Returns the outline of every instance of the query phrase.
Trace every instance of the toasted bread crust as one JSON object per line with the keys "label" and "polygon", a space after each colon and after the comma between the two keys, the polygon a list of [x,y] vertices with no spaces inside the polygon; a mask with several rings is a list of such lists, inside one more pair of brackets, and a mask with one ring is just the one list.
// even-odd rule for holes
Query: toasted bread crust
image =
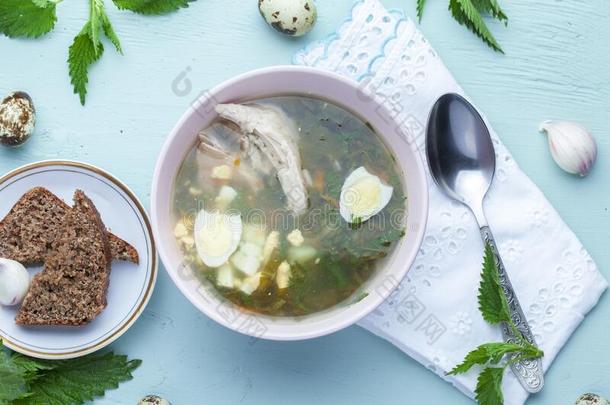
{"label": "toasted bread crust", "polygon": [[[41,187],[37,187],[24,194],[0,223],[0,257],[15,260],[25,265],[41,265],[53,246],[54,240],[66,214],[70,211],[71,207],[47,189]],[[113,234],[108,232],[108,237],[112,254],[115,259],[139,263],[139,257],[136,249],[125,241]]]}
{"label": "toasted bread crust", "polygon": [[60,325],[76,326],[89,323],[103,311],[107,304],[106,296],[109,283],[112,258],[108,236],[98,211],[82,191],[77,190],[74,197],[75,205],[66,215],[55,242],[52,252],[47,256],[43,271],[35,276],[16,318],[18,324],[27,326]]}
{"label": "toasted bread crust", "polygon": [[68,205],[49,191],[38,186],[24,194],[0,223],[0,257],[15,260],[25,265],[34,265],[42,263],[58,229],[65,215],[70,209]]}
{"label": "toasted bread crust", "polygon": [[139,265],[139,255],[136,249],[131,245],[122,239],[115,235],[107,231],[111,251],[113,259],[131,262]]}

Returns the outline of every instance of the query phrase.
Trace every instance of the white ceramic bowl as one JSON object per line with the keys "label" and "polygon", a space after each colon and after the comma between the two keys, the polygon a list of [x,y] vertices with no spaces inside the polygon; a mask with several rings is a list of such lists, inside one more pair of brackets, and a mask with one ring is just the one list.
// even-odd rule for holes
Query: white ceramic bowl
{"label": "white ceramic bowl", "polygon": [[[369,96],[354,82],[332,73],[312,68],[289,66],[279,66],[250,72],[227,81],[203,95],[182,117],[169,136],[159,156],[153,178],[151,200],[151,218],[159,253],[166,270],[180,290],[192,304],[209,317],[231,329],[258,338],[278,340],[298,340],[322,336],[350,326],[371,312],[387,298],[403,278],[414,261],[423,237],[428,209],[428,190],[422,161],[414,146],[406,139],[396,123],[380,102]],[[218,295],[212,286],[200,282],[190,269],[182,265],[182,255],[173,234],[174,225],[171,210],[171,202],[174,180],[183,159],[194,145],[197,133],[216,118],[214,107],[217,103],[238,102],[277,95],[300,94],[325,99],[344,107],[366,120],[374,127],[397,157],[400,170],[405,173],[404,180],[408,197],[407,204],[406,236],[402,239],[363,288],[368,294],[366,298],[348,305],[343,303],[324,311],[299,318],[255,315],[243,311]]]}

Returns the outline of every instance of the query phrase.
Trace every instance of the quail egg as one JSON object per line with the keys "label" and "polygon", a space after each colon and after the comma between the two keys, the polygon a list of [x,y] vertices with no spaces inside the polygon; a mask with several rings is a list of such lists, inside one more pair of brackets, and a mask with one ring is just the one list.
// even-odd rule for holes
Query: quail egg
{"label": "quail egg", "polygon": [[359,167],[350,174],[345,181],[341,191],[340,200],[340,214],[348,223],[360,223],[367,220],[381,211],[389,202],[393,193],[393,187],[386,185],[375,175],[370,173],[363,167]]}
{"label": "quail egg", "polygon": [[300,36],[304,35],[310,31],[315,23],[317,16],[317,10],[313,0],[259,0],[259,11],[269,25],[281,33],[291,36]]}
{"label": "quail egg", "polygon": [[197,253],[205,265],[212,268],[216,268],[221,266],[226,263],[231,255],[236,251],[241,239],[242,233],[242,223],[241,216],[236,214],[222,214],[218,212],[209,212],[204,209],[199,212],[196,218],[194,226],[194,236]]}
{"label": "quail egg", "polygon": [[29,274],[25,268],[21,263],[8,259],[0,258],[0,305],[11,306],[21,303],[29,288],[30,280]]}
{"label": "quail egg", "polygon": [[588,393],[582,395],[576,400],[575,405],[608,405],[609,403],[607,400],[596,394]]}
{"label": "quail egg", "polygon": [[163,398],[160,397],[156,395],[147,395],[147,396],[143,398],[139,401],[137,405],[171,405],[171,403]]}
{"label": "quail egg", "polygon": [[11,146],[18,146],[26,142],[30,137],[34,130],[36,113],[33,102],[29,95],[24,92],[13,92],[6,97],[0,104],[0,144]]}

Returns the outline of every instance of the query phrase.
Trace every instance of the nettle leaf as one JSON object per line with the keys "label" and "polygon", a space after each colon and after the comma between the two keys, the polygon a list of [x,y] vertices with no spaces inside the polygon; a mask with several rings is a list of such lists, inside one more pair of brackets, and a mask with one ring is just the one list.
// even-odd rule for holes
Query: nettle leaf
{"label": "nettle leaf", "polygon": [[76,36],[73,43],[70,47],[68,60],[69,68],[69,73],[74,90],[74,93],[78,94],[82,105],[84,106],[87,92],[88,74],[89,67],[101,57],[104,49],[101,43],[98,44],[97,49],[89,33],[90,29],[88,22],[79,35]]}
{"label": "nettle leaf", "polygon": [[7,36],[12,38],[16,37],[37,38],[49,32],[53,29],[57,19],[56,14],[56,2],[49,0],[0,0],[0,32]]}
{"label": "nettle leaf", "polygon": [[523,349],[520,355],[524,358],[527,359],[536,359],[541,358],[544,356],[544,352],[542,350],[535,346],[531,344],[527,344]]}
{"label": "nettle leaf", "polygon": [[90,18],[81,31],[75,38],[69,49],[68,63],[69,65],[69,73],[74,90],[79,96],[81,104],[84,106],[87,92],[88,74],[89,67],[95,62],[101,58],[104,48],[100,37],[102,31],[115,47],[118,52],[122,53],[121,45],[118,37],[115,32],[105,11],[103,0],[91,0]]}
{"label": "nettle leaf", "polygon": [[523,353],[525,349],[520,345],[500,342],[498,343],[487,343],[481,345],[469,353],[468,353],[463,362],[452,369],[448,374],[453,375],[462,374],[468,372],[473,366],[477,365],[498,364],[506,354]]}
{"label": "nettle leaf", "polygon": [[[502,381],[505,368],[514,362],[529,359],[536,359],[544,356],[544,352],[524,339],[519,339],[516,344],[503,342],[487,343],[481,345],[467,354],[463,362],[453,368],[447,375],[456,375],[466,373],[475,365],[488,366],[479,375],[475,392],[479,405],[503,405]],[[510,315],[509,307],[501,285],[497,263],[491,247],[488,243],[486,246],[478,298],[480,311],[487,322],[494,324],[504,322],[513,329],[517,329]],[[507,360],[500,364],[506,356]]]}
{"label": "nettle leaf", "polygon": [[503,404],[502,381],[504,373],[504,368],[500,367],[491,367],[486,369],[478,376],[477,385],[475,391],[476,396],[475,397],[479,405],[499,405]]}
{"label": "nettle leaf", "polygon": [[423,16],[423,13],[426,1],[427,0],[417,0],[417,5],[416,10],[417,8],[417,15],[420,22]]}
{"label": "nettle leaf", "polygon": [[189,3],[196,0],[112,0],[119,9],[130,10],[137,13],[148,15],[158,15],[170,13],[189,6]]}
{"label": "nettle leaf", "polygon": [[26,380],[23,371],[20,369],[12,362],[10,354],[6,351],[0,349],[0,404],[9,404],[10,402],[23,397],[27,394]]}
{"label": "nettle leaf", "polygon": [[478,297],[479,309],[484,319],[491,324],[497,324],[503,322],[512,322],[509,307],[502,287],[500,283],[496,260],[491,248],[488,244],[485,248],[485,254]]}
{"label": "nettle leaf", "polygon": [[141,365],[141,360],[128,360],[126,356],[111,353],[90,355],[78,359],[55,361],[34,359],[5,349],[0,340],[0,405],[47,405],[51,404],[72,405],[78,405],[104,395],[106,390],[117,388],[120,383],[132,379],[132,372]]}
{"label": "nettle leaf", "polygon": [[100,38],[100,33],[102,26],[102,16],[105,15],[104,11],[104,7],[103,0],[91,0],[90,9],[90,17],[88,21],[87,31],[92,42],[96,53],[101,45]]}
{"label": "nettle leaf", "polygon": [[496,0],[471,0],[475,6],[481,13],[488,14],[497,19],[504,22],[506,25],[508,18],[504,13],[499,4]]}
{"label": "nettle leaf", "polygon": [[127,360],[126,356],[108,353],[101,355],[91,355],[77,359],[51,362],[47,361],[38,361],[42,365],[50,365],[51,367],[40,374],[28,387],[30,393],[26,399],[14,401],[16,405],[77,404],[82,404],[86,401],[90,401],[97,397],[103,396],[106,390],[118,388],[119,383],[132,379],[132,372],[141,364],[140,360]]}
{"label": "nettle leaf", "polygon": [[152,0],[113,0],[114,4],[120,9],[125,10],[131,10],[133,11],[141,8],[145,6],[145,4]]}
{"label": "nettle leaf", "polygon": [[119,39],[116,33],[113,28],[109,19],[106,14],[102,14],[102,27],[105,35],[115,47],[117,51],[121,54],[123,53]]}
{"label": "nettle leaf", "polygon": [[489,46],[496,51],[504,53],[499,44],[485,23],[481,14],[473,2],[475,0],[450,0],[449,9],[458,23],[465,26],[469,29],[485,42]]}
{"label": "nettle leaf", "polygon": [[55,367],[54,366],[53,363],[44,363],[39,360],[22,355],[17,353],[13,353],[11,359],[14,365],[21,371],[25,378],[28,382],[36,378],[38,373],[45,370],[49,370]]}

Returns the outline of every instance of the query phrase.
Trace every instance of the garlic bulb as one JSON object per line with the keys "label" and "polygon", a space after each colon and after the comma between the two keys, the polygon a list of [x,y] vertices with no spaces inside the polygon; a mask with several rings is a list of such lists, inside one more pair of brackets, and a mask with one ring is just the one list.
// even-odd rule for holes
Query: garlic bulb
{"label": "garlic bulb", "polygon": [[23,265],[15,261],[7,259],[0,258],[0,305],[9,306],[17,305],[23,300],[28,290],[30,282],[29,274]]}
{"label": "garlic bulb", "polygon": [[553,158],[558,165],[564,170],[569,173],[578,174],[583,177],[587,175],[595,162],[597,157],[597,146],[595,140],[587,130],[577,123],[562,121],[544,121],[540,127],[540,132],[546,133],[548,136],[549,147]]}

